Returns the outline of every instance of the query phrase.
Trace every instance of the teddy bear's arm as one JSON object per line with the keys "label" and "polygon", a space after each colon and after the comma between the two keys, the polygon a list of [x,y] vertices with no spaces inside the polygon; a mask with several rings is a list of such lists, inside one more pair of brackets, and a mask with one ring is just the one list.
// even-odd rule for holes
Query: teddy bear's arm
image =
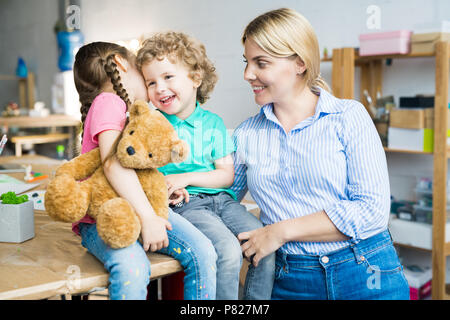
{"label": "teddy bear's arm", "polygon": [[99,148],[96,148],[75,158],[70,161],[65,163],[58,168],[56,172],[55,176],[66,174],[72,177],[76,180],[80,180],[89,177],[94,173],[97,168],[101,166],[101,160]]}

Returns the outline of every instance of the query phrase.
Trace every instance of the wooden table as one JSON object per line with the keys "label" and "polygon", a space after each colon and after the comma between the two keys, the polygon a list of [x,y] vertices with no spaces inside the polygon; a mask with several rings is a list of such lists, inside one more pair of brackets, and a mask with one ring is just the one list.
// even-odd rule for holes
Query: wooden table
{"label": "wooden table", "polygon": [[61,127],[68,127],[70,137],[68,145],[68,152],[69,158],[73,158],[73,149],[76,136],[76,129],[80,126],[81,122],[77,117],[61,114],[51,114],[50,116],[44,117],[16,116],[18,117],[0,117],[0,125],[3,129],[3,132],[7,132],[9,128],[13,127],[20,128],[50,128],[51,133],[56,133],[56,128]]}
{"label": "wooden table", "polygon": [[[58,295],[87,293],[95,287],[104,288],[108,286],[108,274],[101,263],[81,245],[81,239],[71,231],[71,224],[52,221],[44,211],[35,211],[35,238],[18,244],[8,243],[0,243],[0,300],[9,299],[44,299]],[[179,262],[171,257],[162,254],[148,253],[151,264],[151,280],[176,273],[183,270]],[[14,163],[31,164],[34,170],[42,173],[51,175],[57,165],[62,162],[41,156],[33,156],[28,155],[21,157],[0,157],[0,164],[7,163]],[[39,187],[35,188],[41,190],[47,186],[49,179],[45,179]],[[23,178],[24,173],[14,173],[9,175],[19,178]]]}
{"label": "wooden table", "polygon": [[23,128],[32,128],[55,127],[75,127],[80,125],[80,119],[72,116],[60,114],[51,114],[50,116],[44,117],[16,116],[18,117],[0,117],[0,126],[14,127]]}

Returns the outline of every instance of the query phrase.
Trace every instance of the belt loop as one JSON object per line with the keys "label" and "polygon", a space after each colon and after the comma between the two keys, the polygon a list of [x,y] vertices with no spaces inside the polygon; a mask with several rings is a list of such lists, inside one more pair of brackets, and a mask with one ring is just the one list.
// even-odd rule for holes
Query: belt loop
{"label": "belt loop", "polygon": [[364,262],[364,257],[360,255],[357,247],[357,244],[353,244],[352,246],[351,244],[351,248],[355,256],[355,258],[358,264],[360,264],[363,260]]}
{"label": "belt loop", "polygon": [[279,256],[281,260],[282,266],[282,270],[286,273],[290,272],[289,271],[289,266],[287,260],[287,254],[278,250],[277,253]]}

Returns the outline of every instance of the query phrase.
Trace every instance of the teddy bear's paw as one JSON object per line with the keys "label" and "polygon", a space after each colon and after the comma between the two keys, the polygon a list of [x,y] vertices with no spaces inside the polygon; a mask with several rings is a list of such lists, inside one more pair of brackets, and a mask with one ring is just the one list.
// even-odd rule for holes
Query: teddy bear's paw
{"label": "teddy bear's paw", "polygon": [[44,204],[48,215],[53,219],[57,221],[69,222],[73,223],[78,221],[84,217],[87,211],[89,204],[89,197],[88,192],[83,186],[68,175],[61,175],[54,178],[49,184],[46,191]]}
{"label": "teddy bear's paw", "polygon": [[97,229],[98,233],[105,243],[114,248],[122,248],[130,245],[137,241],[141,230],[140,222],[133,208],[126,200],[119,198],[115,198],[110,200],[109,200],[102,205],[96,218],[97,224]]}

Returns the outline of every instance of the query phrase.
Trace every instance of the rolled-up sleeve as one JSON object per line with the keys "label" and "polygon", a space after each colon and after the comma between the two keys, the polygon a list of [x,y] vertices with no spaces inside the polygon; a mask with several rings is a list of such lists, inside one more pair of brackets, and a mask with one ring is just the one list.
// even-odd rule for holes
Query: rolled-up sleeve
{"label": "rolled-up sleeve", "polygon": [[378,134],[372,120],[363,106],[356,101],[353,105],[347,109],[343,118],[342,139],[347,165],[347,181],[346,190],[347,198],[336,202],[324,209],[329,218],[342,233],[357,241],[367,238],[386,229],[388,223],[390,208],[390,194],[389,179],[385,154]]}

